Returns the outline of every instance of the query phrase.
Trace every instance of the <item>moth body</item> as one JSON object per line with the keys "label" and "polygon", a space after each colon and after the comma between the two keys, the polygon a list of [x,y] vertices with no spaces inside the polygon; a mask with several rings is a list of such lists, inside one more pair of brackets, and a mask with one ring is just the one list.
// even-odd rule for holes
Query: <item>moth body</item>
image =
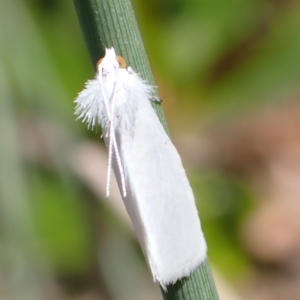
{"label": "moth body", "polygon": [[188,276],[206,259],[206,243],[201,228],[194,197],[179,156],[176,150],[161,124],[151,105],[150,99],[153,98],[153,88],[145,83],[130,67],[126,68],[122,66],[113,48],[106,50],[106,54],[97,67],[96,78],[87,82],[85,89],[81,92],[76,100],[76,114],[92,128],[99,124],[102,126],[104,139],[109,154],[107,187],[109,192],[110,168],[112,167],[118,182],[124,203],[132,221],[140,243],[155,281],[159,281],[162,287]]}

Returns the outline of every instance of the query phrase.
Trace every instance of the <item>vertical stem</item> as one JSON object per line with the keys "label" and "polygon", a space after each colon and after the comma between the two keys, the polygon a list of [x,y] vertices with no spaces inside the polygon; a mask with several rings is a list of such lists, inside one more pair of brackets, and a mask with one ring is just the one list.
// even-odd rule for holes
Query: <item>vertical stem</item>
{"label": "vertical stem", "polygon": [[169,285],[167,288],[167,291],[162,290],[163,299],[168,300],[180,299],[185,300],[215,300],[219,299],[207,260],[201,264],[190,277],[185,278],[182,280],[177,282],[173,285]]}
{"label": "vertical stem", "polygon": [[[142,40],[138,27],[130,0],[74,0],[75,7],[94,67],[98,59],[104,55],[105,48],[114,47],[118,55],[125,57],[128,63],[135,70],[151,85],[155,85],[153,77]],[[172,299],[199,300],[217,300],[218,296],[215,287],[207,261],[205,261],[188,277],[178,282],[173,285],[169,285],[166,292],[162,290],[163,297],[167,300]],[[155,103],[154,108],[167,133],[168,130],[161,106]]]}

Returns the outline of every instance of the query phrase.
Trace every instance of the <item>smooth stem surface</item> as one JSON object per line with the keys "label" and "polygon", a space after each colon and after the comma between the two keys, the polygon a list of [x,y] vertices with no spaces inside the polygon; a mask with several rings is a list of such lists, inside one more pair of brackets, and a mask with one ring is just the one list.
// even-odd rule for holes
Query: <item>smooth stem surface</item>
{"label": "smooth stem surface", "polygon": [[[143,79],[149,84],[154,85],[154,81],[147,57],[130,0],[74,0],[77,13],[94,67],[99,58],[103,57],[105,48],[114,47],[118,55],[123,56],[131,67],[140,74]],[[210,270],[207,262],[203,262],[192,275],[173,285],[167,286],[167,292],[162,291],[164,299],[207,300],[218,300],[217,294]],[[161,106],[157,103],[154,107],[161,122],[168,133],[168,130]]]}

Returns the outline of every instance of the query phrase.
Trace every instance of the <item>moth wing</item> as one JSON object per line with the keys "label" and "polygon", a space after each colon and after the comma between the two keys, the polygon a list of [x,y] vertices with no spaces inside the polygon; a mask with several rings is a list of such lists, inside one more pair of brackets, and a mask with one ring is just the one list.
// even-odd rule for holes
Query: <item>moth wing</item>
{"label": "moth wing", "polygon": [[134,226],[155,280],[157,280],[164,286],[190,274],[206,257],[206,244],[203,236],[192,190],[188,181],[179,156],[169,137],[165,132],[148,99],[139,94],[139,98],[131,96],[132,108],[135,112],[134,119],[134,127],[130,133],[121,126],[119,130],[119,146],[124,167],[126,182],[127,197],[123,199]]}

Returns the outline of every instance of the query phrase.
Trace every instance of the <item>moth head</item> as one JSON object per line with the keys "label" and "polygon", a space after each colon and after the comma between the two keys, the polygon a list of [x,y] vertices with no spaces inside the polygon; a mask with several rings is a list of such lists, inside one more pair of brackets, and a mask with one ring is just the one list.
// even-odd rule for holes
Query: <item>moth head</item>
{"label": "moth head", "polygon": [[106,49],[106,52],[104,57],[98,60],[97,65],[96,63],[97,70],[98,70],[100,66],[104,68],[105,68],[105,65],[110,66],[114,65],[121,69],[125,69],[127,68],[127,64],[125,59],[124,58],[120,56],[116,56],[115,52],[113,48],[109,49]]}
{"label": "moth head", "polygon": [[116,60],[117,60],[119,64],[119,68],[124,69],[128,68],[127,67],[127,64],[125,59],[124,58],[120,56],[116,56]]}

